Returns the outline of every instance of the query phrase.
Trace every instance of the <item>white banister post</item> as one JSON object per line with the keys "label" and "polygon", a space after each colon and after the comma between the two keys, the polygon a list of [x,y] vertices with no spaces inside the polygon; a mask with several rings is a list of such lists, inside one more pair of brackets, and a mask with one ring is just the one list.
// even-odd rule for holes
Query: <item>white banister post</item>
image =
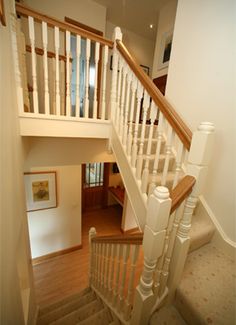
{"label": "white banister post", "polygon": [[169,197],[169,190],[165,187],[159,186],[154,191],[152,195],[151,194],[148,201],[147,216],[147,222],[145,226],[143,241],[144,261],[144,265],[139,284],[136,289],[134,301],[134,305],[131,320],[131,325],[144,325],[148,324],[151,310],[155,302],[155,297],[153,291],[153,273],[155,269],[158,258],[162,255],[163,249],[171,206],[171,200]]}
{"label": "white banister post", "polygon": [[91,227],[89,231],[89,255],[90,259],[89,266],[89,283],[90,287],[93,281],[94,275],[94,252],[92,244],[92,238],[96,237],[96,229],[93,227]]}
{"label": "white banister post", "polygon": [[189,233],[191,226],[191,221],[193,212],[196,206],[199,195],[202,193],[206,178],[209,164],[213,147],[214,135],[214,124],[207,122],[202,122],[199,126],[197,131],[193,135],[191,146],[188,159],[187,174],[196,178],[196,182],[191,193],[185,202],[182,219],[180,221],[179,228],[177,232],[172,258],[170,264],[170,273],[168,281],[169,295],[169,301],[173,298],[176,289],[180,281],[187,256],[190,242]]}
{"label": "white banister post", "polygon": [[122,40],[122,35],[121,31],[119,27],[115,27],[112,38],[114,43],[113,47],[113,51],[112,53],[113,57],[112,62],[112,75],[111,84],[110,103],[110,112],[111,120],[115,120],[114,119],[116,108],[116,90],[117,82],[118,62],[118,58],[116,46],[116,41],[118,40]]}

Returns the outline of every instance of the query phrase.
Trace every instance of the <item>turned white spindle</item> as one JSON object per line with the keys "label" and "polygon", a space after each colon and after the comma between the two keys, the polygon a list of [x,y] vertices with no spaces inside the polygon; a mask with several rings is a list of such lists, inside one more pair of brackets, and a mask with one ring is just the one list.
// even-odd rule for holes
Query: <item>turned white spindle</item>
{"label": "turned white spindle", "polygon": [[112,244],[111,249],[111,268],[109,278],[109,291],[108,298],[111,302],[113,299],[113,284],[114,278],[115,262],[116,252],[117,246],[114,244]]}
{"label": "turned white spindle", "polygon": [[33,103],[34,113],[37,114],[39,113],[38,100],[38,96],[37,77],[36,61],[35,42],[35,37],[34,22],[34,18],[33,18],[29,16],[28,19],[29,31],[29,35],[31,47],[31,51],[32,67],[32,73],[33,91]]}
{"label": "turned white spindle", "polygon": [[90,255],[89,270],[89,280],[90,286],[94,281],[94,274],[95,260],[95,256],[94,245],[92,244],[92,240],[95,236],[96,238],[96,230],[93,226],[89,231],[89,251]]}
{"label": "turned white spindle", "polygon": [[96,42],[95,45],[95,72],[94,89],[93,107],[93,118],[96,119],[97,117],[98,98],[97,94],[98,90],[98,66],[100,51],[100,43]]}
{"label": "turned white spindle", "polygon": [[59,48],[60,44],[59,33],[59,29],[58,27],[54,27],[54,32],[55,58],[55,67],[56,71],[55,84],[55,91],[56,111],[56,115],[60,116],[60,105],[61,107],[60,98],[60,72],[59,53]]}
{"label": "turned white spindle", "polygon": [[104,46],[103,61],[103,66],[102,83],[102,93],[101,110],[101,119],[105,119],[106,107],[106,79],[107,73],[108,55],[108,46]]}
{"label": "turned white spindle", "polygon": [[167,188],[163,187],[157,187],[149,197],[147,211],[147,223],[144,229],[143,245],[144,257],[144,264],[142,273],[138,287],[136,289],[134,302],[134,306],[130,323],[133,325],[140,324],[144,325],[148,324],[150,313],[155,301],[155,297],[152,290],[153,284],[153,276],[157,261],[160,257],[163,251],[164,243],[171,205],[171,201],[169,197],[169,192]]}
{"label": "turned white spindle", "polygon": [[76,37],[76,104],[75,115],[76,117],[80,117],[80,64],[81,46],[81,38],[78,34]]}
{"label": "turned white spindle", "polygon": [[143,105],[143,114],[142,118],[143,118],[142,122],[141,131],[140,142],[139,147],[137,160],[136,175],[137,179],[139,180],[141,179],[141,175],[143,162],[144,157],[143,156],[143,151],[145,135],[146,127],[147,112],[150,104],[150,97],[145,90],[144,94]]}
{"label": "turned white spindle", "polygon": [[105,276],[104,285],[104,295],[107,296],[108,296],[109,290],[109,278],[110,264],[111,248],[111,244],[107,244],[106,251],[105,259],[105,263],[104,278]]}
{"label": "turned white spindle", "polygon": [[50,105],[49,88],[48,69],[47,47],[48,45],[48,38],[47,23],[43,22],[42,23],[42,34],[43,48],[44,52],[43,57],[44,77],[44,100],[45,114],[48,115],[50,114]]}
{"label": "turned white spindle", "polygon": [[98,277],[97,286],[99,290],[101,288],[101,284],[102,272],[101,273],[102,269],[102,250],[103,246],[102,248],[102,243],[98,243]]}
{"label": "turned white spindle", "polygon": [[184,155],[185,150],[184,149],[183,143],[180,140],[177,148],[176,163],[175,174],[172,189],[176,186],[179,180],[180,173],[181,171],[181,167]]}
{"label": "turned white spindle", "polygon": [[134,167],[136,166],[136,162],[137,156],[138,146],[137,142],[138,138],[139,120],[140,118],[140,107],[141,99],[143,95],[143,89],[142,85],[138,82],[137,94],[136,107],[136,115],[134,131],[133,143],[132,147],[131,166]]}
{"label": "turned white spindle", "polygon": [[90,59],[91,45],[91,41],[88,39],[86,39],[86,69],[85,86],[85,96],[84,113],[84,117],[87,118],[89,117],[89,71]]}
{"label": "turned white spindle", "polygon": [[94,283],[93,283],[96,288],[98,281],[98,245],[99,244],[95,243],[94,248],[95,259],[94,274]]}
{"label": "turned white spindle", "polygon": [[125,64],[124,62],[124,66],[122,70],[122,76],[121,93],[120,109],[119,126],[119,134],[122,140],[123,131],[124,127],[124,112],[126,88],[127,66],[126,62]]}
{"label": "turned white spindle", "polygon": [[183,216],[180,222],[177,233],[170,266],[170,273],[168,281],[168,285],[170,292],[170,299],[172,298],[181,278],[186,258],[188,253],[190,242],[189,232],[191,227],[191,221],[193,212],[197,202],[197,199],[202,192],[205,184],[209,164],[211,158],[214,141],[214,125],[208,122],[204,122],[199,125],[197,132],[196,130],[193,135],[189,154],[186,174],[194,177],[196,181],[190,196],[186,199],[184,207]]}
{"label": "turned white spindle", "polygon": [[118,75],[117,90],[116,107],[116,126],[117,132],[119,129],[120,117],[120,113],[121,95],[121,83],[123,72],[124,67],[123,62],[123,61],[119,55],[118,60]]}
{"label": "turned white spindle", "polygon": [[142,193],[146,193],[147,192],[147,188],[149,175],[149,165],[151,153],[152,144],[153,134],[154,123],[157,115],[157,108],[153,100],[151,104],[150,115],[150,120],[151,122],[149,128],[149,132],[147,148],[146,153],[144,169],[142,174],[142,178],[141,189]]}
{"label": "turned white spindle", "polygon": [[69,31],[66,31],[66,116],[70,116],[71,114],[71,79],[70,66],[71,48],[70,50],[71,35]]}
{"label": "turned white spindle", "polygon": [[168,123],[167,140],[166,147],[165,160],[163,172],[162,174],[161,185],[164,186],[166,185],[168,171],[169,169],[169,165],[171,154],[171,149],[174,137],[174,132],[171,126]]}
{"label": "turned white spindle", "polygon": [[135,97],[135,93],[137,89],[137,85],[138,86],[136,77],[133,75],[132,74],[131,89],[131,97],[130,110],[129,123],[128,132],[127,147],[127,151],[126,151],[129,158],[131,156],[131,152],[133,139],[133,125],[134,111]]}
{"label": "turned white spindle", "polygon": [[137,261],[139,253],[139,250],[140,246],[138,245],[133,245],[131,255],[131,266],[129,279],[128,288],[127,299],[126,297],[125,303],[124,316],[125,320],[128,320],[130,318],[131,308],[131,300],[133,295],[134,289],[134,281],[136,266]]}
{"label": "turned white spindle", "polygon": [[127,80],[126,93],[125,106],[124,121],[124,125],[122,137],[122,144],[126,146],[127,141],[128,123],[128,117],[130,106],[130,86],[132,78],[132,75],[130,71],[127,74]]}
{"label": "turned white spindle", "polygon": [[149,195],[152,193],[156,185],[156,180],[158,168],[160,157],[162,144],[163,134],[163,115],[160,111],[159,116],[158,126],[157,133],[157,142],[156,151],[155,155],[151,182],[149,186]]}
{"label": "turned white spindle", "polygon": [[121,244],[117,244],[117,251],[116,268],[115,281],[114,292],[113,299],[112,303],[115,308],[117,309],[118,305],[118,301],[119,283],[121,264],[121,262],[123,247]]}
{"label": "turned white spindle", "polygon": [[123,263],[121,277],[121,281],[119,289],[119,296],[118,307],[118,311],[123,311],[124,307],[124,289],[126,280],[127,268],[127,262],[129,257],[130,249],[130,245],[126,244],[125,244],[123,248]]}

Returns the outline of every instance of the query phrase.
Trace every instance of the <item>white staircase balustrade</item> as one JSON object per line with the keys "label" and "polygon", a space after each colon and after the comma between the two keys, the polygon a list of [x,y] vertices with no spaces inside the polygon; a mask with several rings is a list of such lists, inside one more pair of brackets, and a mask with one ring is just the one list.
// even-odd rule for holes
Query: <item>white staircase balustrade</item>
{"label": "white staircase balustrade", "polygon": [[106,46],[104,47],[103,56],[103,69],[102,78],[102,92],[101,109],[101,119],[105,119],[106,105],[106,83],[107,77],[106,79],[107,74],[108,56],[108,47]]}
{"label": "white staircase balustrade", "polygon": [[69,31],[66,31],[66,116],[71,116],[71,82],[70,63],[71,51],[70,47],[71,39],[71,35]]}

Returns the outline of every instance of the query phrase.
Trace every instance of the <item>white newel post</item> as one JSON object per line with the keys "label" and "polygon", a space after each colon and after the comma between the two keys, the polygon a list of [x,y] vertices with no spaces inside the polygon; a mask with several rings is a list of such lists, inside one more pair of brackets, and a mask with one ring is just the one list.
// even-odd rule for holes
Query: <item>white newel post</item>
{"label": "white newel post", "polygon": [[197,131],[193,135],[188,161],[187,170],[187,175],[195,176],[196,182],[191,193],[185,202],[182,219],[181,219],[177,233],[172,257],[170,265],[170,273],[168,281],[169,295],[169,299],[171,300],[180,281],[187,256],[190,242],[189,233],[191,226],[192,215],[199,196],[202,192],[205,182],[213,146],[214,130],[214,124],[207,122],[202,122],[199,126]]}
{"label": "white newel post", "polygon": [[116,27],[114,30],[112,40],[113,38],[113,43],[114,41],[112,56],[113,54],[112,63],[112,71],[111,88],[110,99],[110,103],[109,107],[110,107],[111,120],[114,122],[115,115],[116,109],[116,104],[117,104],[116,100],[117,82],[118,62],[118,56],[116,46],[116,40],[122,40],[122,35],[121,31],[119,27]]}
{"label": "white newel post", "polygon": [[92,283],[94,279],[95,263],[95,254],[92,243],[92,238],[96,237],[96,229],[93,227],[91,227],[89,231],[89,254],[90,258],[89,263],[89,285],[91,286]]}
{"label": "white newel post", "polygon": [[144,231],[143,243],[144,259],[144,265],[139,284],[136,289],[134,301],[134,305],[131,320],[131,325],[144,325],[148,324],[151,310],[155,302],[155,297],[153,291],[153,274],[155,270],[158,259],[162,254],[166,233],[171,205],[171,200],[169,197],[169,192],[166,187],[158,186],[150,196],[148,201],[147,220]]}

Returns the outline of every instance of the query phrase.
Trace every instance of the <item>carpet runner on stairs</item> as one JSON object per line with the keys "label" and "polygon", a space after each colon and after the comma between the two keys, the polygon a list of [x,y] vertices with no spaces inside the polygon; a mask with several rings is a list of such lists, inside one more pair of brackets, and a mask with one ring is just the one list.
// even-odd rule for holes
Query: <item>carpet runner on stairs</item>
{"label": "carpet runner on stairs", "polygon": [[81,324],[86,325],[90,324],[97,325],[120,324],[119,320],[112,315],[110,311],[96,295],[90,288],[87,288],[80,293],[66,298],[49,306],[42,308],[39,312],[39,316],[37,321],[37,325],[55,324],[56,325],[68,325]]}

